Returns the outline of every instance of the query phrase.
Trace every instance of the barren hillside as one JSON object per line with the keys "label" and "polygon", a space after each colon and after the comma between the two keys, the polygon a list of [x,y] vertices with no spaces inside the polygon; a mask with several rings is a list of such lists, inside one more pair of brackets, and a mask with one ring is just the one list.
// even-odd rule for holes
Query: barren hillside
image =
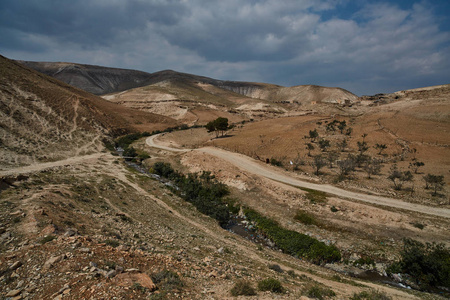
{"label": "barren hillside", "polygon": [[44,62],[16,61],[22,64],[37,71],[53,77],[68,84],[91,93],[97,95],[121,91],[148,84],[151,74],[139,71],[95,66],[71,63],[59,62]]}
{"label": "barren hillside", "polygon": [[350,106],[359,102],[358,97],[348,91],[339,88],[323,87],[312,85],[285,87],[272,84],[218,80],[201,76],[168,70],[152,73],[67,63],[56,63],[20,62],[39,71],[59,79],[67,83],[95,94],[108,94],[103,97],[110,101],[122,104],[128,107],[164,115],[188,124],[203,124],[219,116],[226,117],[235,122],[247,119],[260,119],[271,118],[283,115],[294,115],[303,113],[307,111],[325,111],[330,114],[339,111],[338,106]]}
{"label": "barren hillside", "polygon": [[149,113],[129,109],[106,101],[101,98],[77,89],[39,73],[5,58],[0,56],[0,111],[1,167],[6,168],[42,161],[56,160],[75,155],[90,153],[102,148],[102,139],[107,135],[116,135],[139,130],[149,130],[165,128],[176,124],[173,119]]}

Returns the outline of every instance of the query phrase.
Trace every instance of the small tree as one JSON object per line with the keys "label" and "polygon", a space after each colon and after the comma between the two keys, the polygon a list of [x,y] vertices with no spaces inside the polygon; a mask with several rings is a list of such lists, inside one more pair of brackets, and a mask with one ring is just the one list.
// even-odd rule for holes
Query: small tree
{"label": "small tree", "polygon": [[326,166],[326,162],[324,158],[320,155],[315,155],[311,164],[312,166],[315,170],[315,174],[318,176],[320,173],[320,169]]}
{"label": "small tree", "polygon": [[391,168],[390,173],[388,177],[393,183],[396,190],[401,190],[402,186],[404,182],[410,181],[414,178],[413,177],[412,173],[409,171],[402,171],[398,170],[396,163]]}
{"label": "small tree", "polygon": [[356,158],[352,155],[348,155],[348,156],[346,159],[338,161],[337,163],[338,167],[340,170],[340,175],[341,177],[347,175],[351,172],[355,170],[356,166]]}
{"label": "small tree", "polygon": [[341,140],[343,141],[337,143],[337,145],[341,152],[344,152],[346,148],[348,145],[348,143],[346,139]]}
{"label": "small tree", "polygon": [[334,132],[336,131],[335,125],[336,125],[338,121],[337,120],[333,120],[333,121],[327,124],[326,127],[326,131],[329,132],[331,131]]}
{"label": "small tree", "polygon": [[229,128],[228,120],[227,118],[219,117],[214,121],[214,125],[217,131],[221,132],[222,137],[223,136],[225,131]]}
{"label": "small tree", "polygon": [[308,151],[308,156],[311,156],[311,151],[315,149],[314,145],[312,143],[308,143],[306,144],[306,148]]}
{"label": "small tree", "polygon": [[329,153],[328,151],[327,159],[329,164],[329,168],[333,168],[333,164],[339,157],[339,153],[334,151],[330,151]]}
{"label": "small tree", "polygon": [[433,195],[434,196],[436,196],[438,191],[443,189],[443,188],[445,184],[443,175],[437,175],[429,174],[427,175],[428,183],[434,190]]}
{"label": "small tree", "polygon": [[375,175],[379,174],[380,171],[382,166],[381,161],[381,160],[374,158],[369,158],[365,163],[363,167],[363,168],[368,175],[369,180],[371,177],[371,175]]}
{"label": "small tree", "polygon": [[373,147],[378,150],[378,154],[381,155],[382,155],[382,151],[386,149],[387,149],[387,145],[386,144],[382,144],[376,143],[377,144]]}
{"label": "small tree", "polygon": [[319,142],[319,146],[321,150],[321,151],[326,152],[327,148],[329,148],[331,146],[330,141],[325,139],[321,139]]}
{"label": "small tree", "polygon": [[319,136],[319,132],[318,134],[317,129],[313,129],[315,130],[310,130],[309,133],[309,137],[311,141],[311,142],[315,142],[315,141]]}
{"label": "small tree", "polygon": [[349,136],[352,134],[353,129],[350,127],[348,128],[347,129],[345,133],[348,137]]}
{"label": "small tree", "polygon": [[429,189],[429,185],[432,180],[432,176],[433,176],[432,174],[428,174],[424,176],[423,177],[423,178],[425,182],[426,186],[425,184],[425,189]]}
{"label": "small tree", "polygon": [[366,143],[363,139],[363,141],[359,141],[357,142],[358,150],[360,153],[360,155],[363,155],[369,148],[367,144],[367,141]]}
{"label": "small tree", "polygon": [[419,168],[425,165],[424,162],[416,161],[418,160],[414,158],[413,160],[414,161],[409,164],[409,168],[413,169],[414,173],[417,174],[418,174],[418,172]]}
{"label": "small tree", "polygon": [[339,122],[338,126],[337,126],[340,131],[341,134],[343,134],[343,132],[345,129],[347,125],[345,120],[340,122]]}
{"label": "small tree", "polygon": [[208,122],[205,126],[205,127],[208,131],[209,132],[215,132],[217,137],[218,137],[220,132],[223,137],[225,131],[230,128],[228,124],[228,120],[229,119],[220,117],[216,119],[216,120]]}
{"label": "small tree", "polygon": [[214,121],[212,121],[208,122],[205,126],[205,128],[206,128],[208,132],[212,132],[216,130],[214,123]]}

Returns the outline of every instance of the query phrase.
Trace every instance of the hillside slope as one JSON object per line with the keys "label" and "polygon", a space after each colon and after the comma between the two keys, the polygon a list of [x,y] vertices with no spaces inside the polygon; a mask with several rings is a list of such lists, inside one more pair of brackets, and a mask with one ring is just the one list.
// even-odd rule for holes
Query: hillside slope
{"label": "hillside slope", "polygon": [[78,64],[61,62],[41,62],[19,61],[18,62],[28,67],[45,74],[53,77],[68,84],[96,95],[100,95],[115,92],[121,91],[149,84],[149,79],[151,78],[151,74],[139,71],[113,68],[102,67],[91,65]]}
{"label": "hillside slope", "polygon": [[35,162],[63,159],[70,156],[97,151],[102,148],[101,139],[107,135],[116,135],[139,130],[149,130],[172,126],[176,123],[173,119],[144,112],[133,110],[111,103],[89,93],[77,89],[14,62],[0,55],[0,140],[2,146],[0,152],[0,168],[7,168],[11,166],[26,165]]}

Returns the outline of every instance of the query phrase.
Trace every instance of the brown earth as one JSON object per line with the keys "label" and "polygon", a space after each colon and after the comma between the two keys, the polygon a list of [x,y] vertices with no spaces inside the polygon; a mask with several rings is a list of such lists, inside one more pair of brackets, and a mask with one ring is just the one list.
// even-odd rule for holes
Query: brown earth
{"label": "brown earth", "polygon": [[[150,86],[127,91],[144,101],[127,104],[139,106],[140,111],[126,108],[66,85],[1,57],[0,111],[2,115],[0,128],[2,179],[0,187],[0,297],[17,297],[24,299],[156,298],[231,299],[230,290],[239,279],[247,279],[255,288],[258,281],[270,277],[278,278],[287,291],[282,294],[257,291],[257,299],[300,299],[311,286],[328,287],[337,294],[336,299],[348,299],[356,292],[378,290],[396,299],[439,299],[443,297],[352,278],[346,274],[358,274],[372,266],[352,266],[360,258],[372,258],[376,261],[375,270],[382,273],[388,264],[398,258],[403,238],[413,238],[423,242],[441,242],[449,246],[449,218],[416,211],[421,210],[448,212],[448,190],[441,191],[439,197],[430,197],[430,190],[423,190],[420,177],[427,172],[446,175],[449,169],[448,136],[449,125],[448,86],[408,91],[385,96],[382,101],[370,100],[330,101],[341,95],[351,96],[342,91],[316,87],[296,87],[296,91],[306,90],[305,103],[283,103],[284,99],[256,99],[265,93],[273,95],[283,87],[253,83],[222,82],[198,76],[167,71],[155,73]],[[336,245],[343,254],[343,261],[323,267],[286,255],[275,249],[258,245],[223,229],[213,220],[201,214],[190,204],[177,197],[165,184],[126,166],[120,158],[103,151],[102,139],[126,132],[162,129],[178,124],[176,119],[199,124],[222,115],[239,124],[223,138],[217,139],[203,128],[167,133],[157,139],[165,148],[159,149],[146,146],[143,139],[132,145],[151,156],[143,163],[150,167],[155,161],[167,161],[183,172],[211,171],[216,178],[230,187],[231,197],[273,219],[286,228],[307,234],[323,242]],[[388,147],[381,156],[371,147],[366,153],[386,161],[380,174],[369,180],[361,169],[336,184],[340,189],[330,187],[329,193],[315,199],[314,192],[294,187],[298,183],[315,188],[311,183],[328,183],[336,181],[337,167],[324,167],[319,177],[313,174],[303,137],[314,128],[335,147],[338,141],[348,137],[350,143],[341,156],[356,152],[356,144],[366,132],[365,141],[372,147],[377,143],[385,143]],[[395,163],[405,171],[413,158],[426,162],[414,179],[414,185],[406,184],[402,191],[394,191],[386,177],[389,167]],[[354,129],[350,137],[325,130],[326,123],[335,119],[344,120]],[[393,198],[390,203],[402,203],[408,210],[362,202],[358,197],[377,199]],[[240,154],[263,160],[273,157],[288,166],[285,171],[253,160],[247,169],[250,160]],[[314,225],[306,225],[293,219],[299,210],[310,213],[316,221]],[[308,89],[322,97],[325,103],[307,97]],[[213,147],[190,151],[185,148],[201,148],[207,145],[226,149],[239,153],[229,153]],[[159,110],[168,118],[141,110]],[[284,272],[280,274],[268,266],[277,264]],[[316,143],[312,155],[320,154]],[[241,122],[248,119],[263,120],[259,122]],[[295,173],[290,166],[291,160],[296,167]]]}
{"label": "brown earth", "polygon": [[162,129],[176,125],[176,120],[167,117],[130,109],[111,103],[91,94],[77,89],[0,56],[0,141],[2,146],[0,150],[0,168],[4,169],[46,161],[60,160],[71,156],[96,152],[103,148],[102,141],[106,136],[115,136],[129,132]]}

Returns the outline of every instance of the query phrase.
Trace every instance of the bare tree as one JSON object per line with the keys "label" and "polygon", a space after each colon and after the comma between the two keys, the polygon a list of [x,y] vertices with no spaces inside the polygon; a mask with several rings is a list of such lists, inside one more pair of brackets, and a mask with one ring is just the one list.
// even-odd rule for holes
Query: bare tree
{"label": "bare tree", "polygon": [[308,156],[311,156],[311,151],[315,149],[314,145],[312,143],[308,143],[306,144],[306,148],[308,151]]}
{"label": "bare tree", "polygon": [[413,177],[413,174],[409,171],[401,171],[398,169],[396,164],[394,164],[391,168],[388,178],[392,181],[396,190],[401,190],[403,183],[408,181],[412,181]]}
{"label": "bare tree", "polygon": [[333,164],[339,157],[339,153],[335,151],[330,151],[329,153],[328,151],[327,159],[329,164],[329,168],[333,168]]}
{"label": "bare tree", "polygon": [[419,168],[425,165],[424,162],[419,161],[418,162],[416,158],[413,158],[413,163],[412,161],[409,165],[409,168],[413,169],[413,170],[415,174],[419,174],[418,173]]}
{"label": "bare tree", "polygon": [[318,176],[320,173],[320,169],[324,167],[327,164],[324,158],[320,155],[315,155],[317,156],[314,156],[312,163],[311,161],[311,165],[315,170],[315,174]]}
{"label": "bare tree", "polygon": [[381,155],[382,155],[382,151],[386,149],[387,149],[387,145],[386,144],[382,144],[376,143],[377,144],[373,147],[378,150],[378,154]]}
{"label": "bare tree", "polygon": [[379,174],[380,171],[382,166],[381,161],[381,160],[374,158],[369,158],[365,163],[363,167],[364,170],[368,175],[369,180],[371,177],[371,175],[375,175]]}
{"label": "bare tree", "polygon": [[346,148],[348,145],[348,143],[346,139],[341,140],[343,141],[337,143],[337,145],[341,152],[344,152]]}
{"label": "bare tree", "polygon": [[348,155],[348,156],[346,159],[338,161],[337,164],[340,171],[340,176],[344,176],[355,170],[356,166],[356,158],[352,155]]}

